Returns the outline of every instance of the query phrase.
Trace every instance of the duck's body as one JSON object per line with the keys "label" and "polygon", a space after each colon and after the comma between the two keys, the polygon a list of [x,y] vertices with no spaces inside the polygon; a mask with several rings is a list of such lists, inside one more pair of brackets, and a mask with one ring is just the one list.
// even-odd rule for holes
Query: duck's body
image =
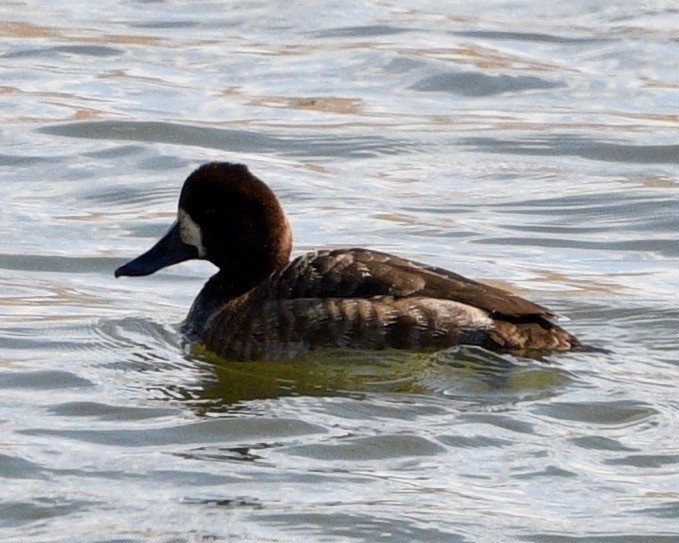
{"label": "duck's body", "polygon": [[213,162],[198,169],[188,178],[182,192],[177,223],[159,243],[147,253],[115,271],[117,275],[145,275],[163,267],[190,258],[207,258],[221,268],[207,283],[192,306],[183,328],[188,336],[222,357],[233,359],[289,359],[314,350],[328,348],[373,349],[440,349],[461,344],[478,345],[497,351],[543,351],[576,349],[584,347],[575,337],[550,321],[554,314],[540,306],[505,291],[464,278],[451,272],[367,249],[320,250],[289,261],[291,242],[290,226],[274,194],[242,165]]}

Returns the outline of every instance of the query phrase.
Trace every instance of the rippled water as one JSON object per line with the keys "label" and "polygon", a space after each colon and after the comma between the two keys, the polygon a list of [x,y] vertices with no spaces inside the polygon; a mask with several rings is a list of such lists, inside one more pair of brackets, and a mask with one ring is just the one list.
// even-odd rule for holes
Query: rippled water
{"label": "rippled water", "polygon": [[[6,542],[369,541],[675,542],[679,531],[679,420],[677,347],[679,275],[678,10],[673,0],[546,3],[537,1],[340,3],[128,1],[7,1],[0,5],[0,170],[4,203],[0,221],[0,538]],[[277,191],[292,219],[298,252],[320,246],[362,246],[399,253],[512,289],[571,318],[565,326],[586,341],[611,350],[612,354],[564,354],[537,361],[463,348],[430,356],[402,353],[335,353],[279,364],[229,364],[188,348],[176,329],[212,267],[204,263],[184,264],[145,279],[114,280],[112,270],[150,245],[172,220],[181,181],[196,165],[209,160],[244,161]]]}

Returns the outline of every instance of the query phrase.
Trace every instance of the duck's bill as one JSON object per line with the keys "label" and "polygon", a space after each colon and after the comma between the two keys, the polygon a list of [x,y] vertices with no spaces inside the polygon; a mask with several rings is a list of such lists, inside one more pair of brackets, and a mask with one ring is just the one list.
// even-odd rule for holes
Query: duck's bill
{"label": "duck's bill", "polygon": [[194,246],[183,243],[180,234],[179,223],[175,222],[168,232],[147,252],[115,270],[114,274],[116,278],[122,276],[144,276],[149,275],[165,267],[191,259],[198,258],[198,249]]}

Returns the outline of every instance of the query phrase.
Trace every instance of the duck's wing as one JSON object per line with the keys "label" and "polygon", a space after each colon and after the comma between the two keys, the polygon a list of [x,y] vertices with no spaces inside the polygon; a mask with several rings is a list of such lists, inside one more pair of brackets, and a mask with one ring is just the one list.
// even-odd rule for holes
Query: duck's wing
{"label": "duck's wing", "polygon": [[527,316],[549,318],[556,316],[550,310],[498,288],[483,284],[446,270],[411,261],[384,253],[362,249],[319,250],[299,257],[273,276],[269,286],[274,289],[273,296],[281,298],[367,298],[375,296],[412,297],[426,297],[457,301],[495,314],[519,318]]}

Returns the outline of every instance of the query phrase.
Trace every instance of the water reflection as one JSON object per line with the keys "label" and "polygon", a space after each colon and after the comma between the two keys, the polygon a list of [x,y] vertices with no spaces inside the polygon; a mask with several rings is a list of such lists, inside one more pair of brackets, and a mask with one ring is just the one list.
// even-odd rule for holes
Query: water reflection
{"label": "water reflection", "polygon": [[569,372],[557,365],[546,365],[535,360],[494,353],[481,348],[459,347],[436,353],[410,352],[393,350],[372,352],[333,350],[321,351],[290,361],[262,362],[241,362],[221,359],[201,348],[192,348],[192,355],[210,363],[210,377],[203,381],[204,389],[183,390],[175,385],[166,387],[168,397],[175,399],[182,396],[187,405],[194,405],[201,411],[228,410],[232,405],[242,402],[294,396],[343,397],[361,399],[377,393],[390,394],[441,395],[453,400],[475,405],[511,403],[547,397],[556,393],[570,382]]}

